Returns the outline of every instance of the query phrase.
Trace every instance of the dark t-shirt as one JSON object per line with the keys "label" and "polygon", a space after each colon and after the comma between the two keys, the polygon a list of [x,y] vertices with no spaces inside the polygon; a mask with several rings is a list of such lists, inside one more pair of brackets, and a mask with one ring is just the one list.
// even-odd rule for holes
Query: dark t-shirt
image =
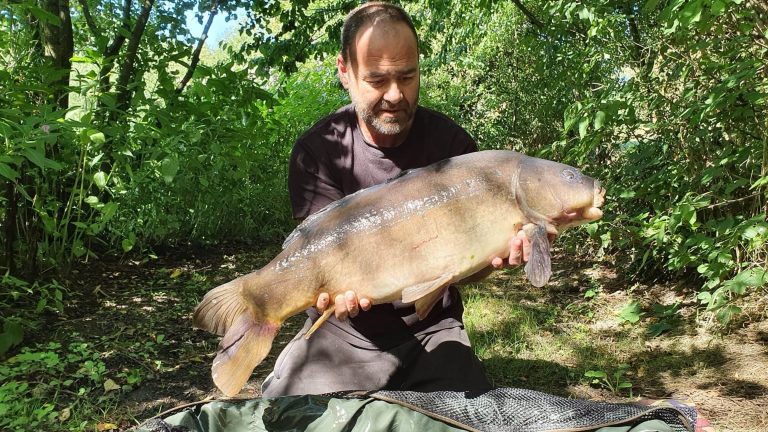
{"label": "dark t-shirt", "polygon": [[[476,143],[467,132],[446,116],[423,107],[418,107],[409,135],[402,144],[394,148],[376,148],[365,140],[359,127],[353,106],[348,105],[320,121],[296,141],[290,160],[288,182],[294,218],[302,219],[316,212],[330,203],[362,189],[384,182],[405,170],[422,167],[447,158],[477,151]],[[400,343],[413,335],[461,325],[463,306],[455,288],[451,287],[445,294],[442,304],[438,303],[424,320],[419,321],[413,306],[400,303],[375,305],[371,309],[346,322],[340,322],[333,317],[327,322],[337,328],[339,336],[351,341],[356,339],[369,340],[383,348]],[[313,308],[307,312],[316,318],[317,313]],[[352,291],[357,287],[347,287]]]}

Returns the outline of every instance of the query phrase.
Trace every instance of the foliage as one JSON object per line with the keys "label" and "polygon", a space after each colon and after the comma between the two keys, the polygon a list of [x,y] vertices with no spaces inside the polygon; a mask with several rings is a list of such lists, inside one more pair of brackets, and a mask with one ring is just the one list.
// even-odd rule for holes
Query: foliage
{"label": "foliage", "polygon": [[600,386],[605,388],[614,394],[619,394],[624,390],[628,390],[630,399],[632,396],[632,389],[633,385],[631,381],[627,380],[625,375],[630,367],[628,364],[620,364],[616,371],[610,374],[608,372],[601,370],[588,370],[584,375],[585,377],[590,379],[591,384]]}
{"label": "foliage", "polygon": [[85,405],[96,404],[107,407],[112,396],[104,387],[104,375],[106,368],[100,354],[85,343],[73,343],[65,347],[58,343],[52,342],[32,349],[26,348],[0,365],[0,428],[11,430],[84,430],[87,420],[78,417],[77,413]]}
{"label": "foliage", "polygon": [[423,100],[461,120],[485,148],[508,147],[574,164],[602,180],[608,191],[605,219],[586,230],[598,244],[600,253],[617,253],[632,261],[631,274],[659,279],[685,279],[701,285],[699,299],[725,323],[738,310],[729,301],[767,286],[763,276],[768,256],[766,177],[768,170],[768,126],[766,122],[768,34],[764,5],[752,1],[652,0],[645,3],[559,0],[527,3],[525,12],[517,3],[501,2],[473,35],[474,43],[464,43],[465,53],[431,70],[426,85],[435,90]]}
{"label": "foliage", "polygon": [[[299,2],[115,1],[42,2],[23,0],[0,5],[0,208],[3,279],[1,350],[16,350],[25,330],[37,321],[12,312],[23,300],[37,305],[24,309],[37,316],[64,306],[66,290],[58,282],[77,263],[113,256],[144,254],[156,247],[237,240],[249,242],[280,239],[293,228],[286,192],[286,163],[293,142],[310,124],[347,101],[334,76],[333,65],[343,15],[357,3],[343,0],[307,0]],[[629,276],[684,280],[698,286],[697,300],[724,323],[740,310],[731,301],[765,288],[768,256],[768,125],[766,111],[768,94],[766,6],[754,0],[650,0],[643,2],[551,0],[514,1],[431,0],[406,2],[421,35],[423,81],[422,102],[443,111],[464,125],[484,148],[510,148],[574,164],[602,180],[608,191],[605,219],[569,239],[574,244],[590,239],[600,255],[612,254],[630,261]],[[240,23],[240,31],[212,55],[200,56],[202,35],[191,35],[183,17],[193,10],[201,23],[218,14]]]}

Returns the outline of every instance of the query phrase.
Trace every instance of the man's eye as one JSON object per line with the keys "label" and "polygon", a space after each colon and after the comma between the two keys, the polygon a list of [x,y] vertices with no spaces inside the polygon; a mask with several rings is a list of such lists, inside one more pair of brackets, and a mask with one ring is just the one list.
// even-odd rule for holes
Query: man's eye
{"label": "man's eye", "polygon": [[385,81],[381,80],[371,80],[373,81],[368,81],[369,85],[373,86],[374,87],[379,87],[383,85]]}
{"label": "man's eye", "polygon": [[414,76],[405,76],[401,78],[402,81],[409,82],[413,80],[414,78]]}

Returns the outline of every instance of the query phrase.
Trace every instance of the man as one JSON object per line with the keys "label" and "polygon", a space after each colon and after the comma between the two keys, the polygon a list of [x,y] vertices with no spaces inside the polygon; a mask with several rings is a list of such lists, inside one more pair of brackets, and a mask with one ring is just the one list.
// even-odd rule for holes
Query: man
{"label": "man", "polygon": [[[321,120],[297,140],[292,153],[289,171],[289,186],[294,216],[301,220],[336,200],[364,188],[386,181],[404,170],[425,166],[443,159],[476,151],[476,143],[464,130],[442,114],[418,106],[419,66],[417,34],[409,17],[400,7],[385,3],[367,3],[350,12],[343,25],[341,54],[336,58],[340,82],[349,93],[352,104]],[[262,390],[265,397],[350,390],[397,389],[421,391],[483,391],[491,388],[478,359],[473,354],[462,321],[463,306],[457,288],[450,287],[424,320],[419,320],[412,306],[399,303],[372,305],[369,299],[357,299],[352,286],[349,292],[334,299],[335,314],[307,340],[302,337],[330,303],[329,294],[321,294],[304,327],[279,356],[273,373],[265,381]],[[529,247],[524,234],[512,235],[508,263],[514,265],[526,260]],[[488,263],[497,269],[503,265],[504,259],[497,257]],[[386,260],[387,251],[382,250],[381,259]]]}

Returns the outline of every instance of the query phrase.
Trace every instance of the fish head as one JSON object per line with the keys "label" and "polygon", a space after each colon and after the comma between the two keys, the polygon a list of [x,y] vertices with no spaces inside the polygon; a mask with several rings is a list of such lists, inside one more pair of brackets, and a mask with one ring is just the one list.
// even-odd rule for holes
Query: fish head
{"label": "fish head", "polygon": [[556,162],[537,158],[527,157],[520,161],[518,179],[518,196],[525,211],[532,220],[546,222],[550,231],[577,225],[597,220],[604,214],[600,208],[604,202],[605,190],[601,185],[599,181],[584,174],[576,168]]}

